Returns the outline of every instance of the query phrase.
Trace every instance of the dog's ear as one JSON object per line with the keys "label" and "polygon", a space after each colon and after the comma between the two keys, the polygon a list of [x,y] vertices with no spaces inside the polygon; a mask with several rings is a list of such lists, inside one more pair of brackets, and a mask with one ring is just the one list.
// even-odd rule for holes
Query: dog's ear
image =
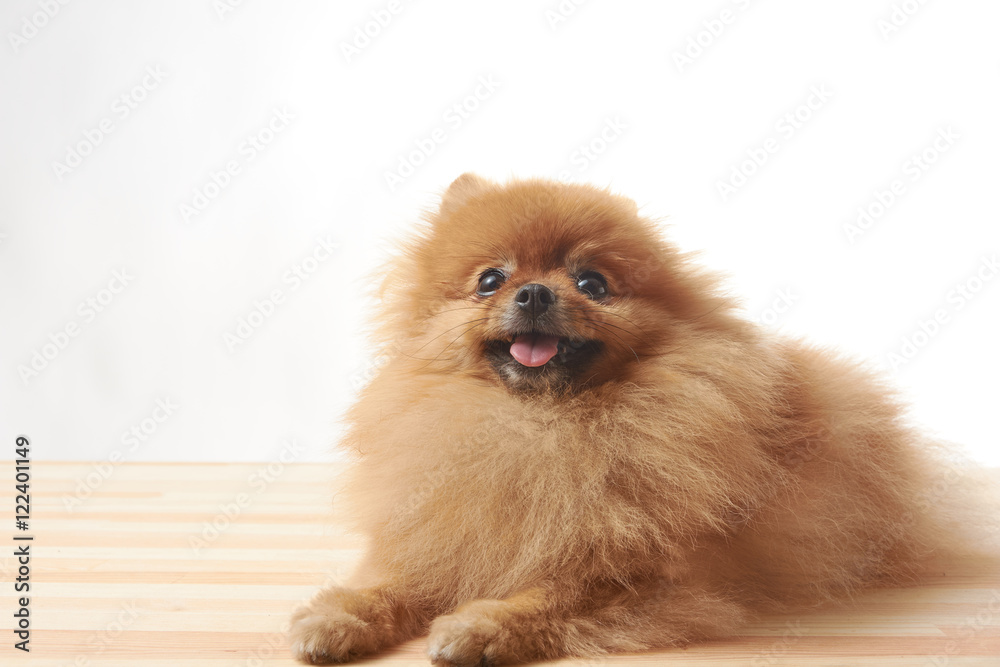
{"label": "dog's ear", "polygon": [[470,198],[487,190],[491,186],[490,182],[470,172],[466,172],[453,181],[443,196],[441,204],[441,213],[449,213],[455,211],[467,202]]}

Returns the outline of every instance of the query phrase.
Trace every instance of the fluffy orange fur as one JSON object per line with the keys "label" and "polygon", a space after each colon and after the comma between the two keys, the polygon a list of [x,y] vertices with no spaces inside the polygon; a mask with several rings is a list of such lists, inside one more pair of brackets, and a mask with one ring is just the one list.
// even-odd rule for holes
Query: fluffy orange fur
{"label": "fluffy orange fur", "polygon": [[[388,271],[382,289],[378,336],[389,360],[349,412],[343,446],[357,457],[344,493],[370,546],[350,588],[327,588],[293,616],[292,645],[297,658],[312,663],[348,661],[429,632],[428,657],[440,665],[498,664],[672,646],[730,634],[759,612],[795,609],[845,597],[865,587],[911,582],[929,557],[951,538],[934,510],[950,482],[934,477],[941,469],[927,441],[905,425],[892,391],[860,365],[794,340],[776,339],[738,316],[713,279],[666,242],[629,200],[595,188],[537,180],[498,185],[468,174],[451,184],[440,206]],[[507,351],[513,340],[538,328],[560,337],[560,355],[539,368],[523,367]],[[526,326],[514,302],[531,284],[545,285],[555,302]],[[581,289],[581,275],[590,270],[606,280],[607,293],[597,299]],[[476,293],[486,271],[500,271],[504,282],[491,294]]]}

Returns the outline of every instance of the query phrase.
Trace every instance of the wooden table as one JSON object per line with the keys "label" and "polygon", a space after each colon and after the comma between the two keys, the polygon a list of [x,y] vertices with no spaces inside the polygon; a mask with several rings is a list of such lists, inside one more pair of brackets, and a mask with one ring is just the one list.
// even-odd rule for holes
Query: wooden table
{"label": "wooden table", "polygon": [[[47,463],[32,463],[30,531],[20,534],[11,523],[4,549],[0,665],[29,664],[41,667],[216,667],[297,665],[289,656],[285,632],[290,611],[326,581],[344,581],[363,544],[339,530],[331,498],[331,481],[338,467],[333,464],[120,464]],[[926,667],[1000,666],[1000,573],[984,566],[969,574],[935,579],[920,588],[878,591],[865,596],[856,607],[794,617],[766,618],[749,627],[743,637],[676,650],[591,661],[567,660],[565,664],[609,665],[628,664],[793,666],[918,665]],[[13,649],[15,597],[11,583],[19,567],[12,555],[15,535],[31,534],[31,654]],[[428,665],[421,638],[364,664]],[[1,472],[6,511],[14,517],[13,464]]]}

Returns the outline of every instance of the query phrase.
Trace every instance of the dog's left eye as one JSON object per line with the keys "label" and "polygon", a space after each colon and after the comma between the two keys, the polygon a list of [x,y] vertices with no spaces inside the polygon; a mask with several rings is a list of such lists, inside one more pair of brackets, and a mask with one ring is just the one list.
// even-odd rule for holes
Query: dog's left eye
{"label": "dog's left eye", "polygon": [[481,296],[488,296],[493,294],[506,280],[506,276],[498,269],[490,269],[483,274],[480,278],[477,290],[477,294]]}
{"label": "dog's left eye", "polygon": [[591,299],[600,299],[608,296],[607,282],[605,278],[599,273],[595,271],[586,271],[577,278],[577,288]]}

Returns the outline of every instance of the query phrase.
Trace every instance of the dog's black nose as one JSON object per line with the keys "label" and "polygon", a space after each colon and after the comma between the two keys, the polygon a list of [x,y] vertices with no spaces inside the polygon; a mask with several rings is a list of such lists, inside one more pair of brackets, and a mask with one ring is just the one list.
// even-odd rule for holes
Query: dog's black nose
{"label": "dog's black nose", "polygon": [[531,318],[536,318],[545,312],[555,301],[555,295],[549,288],[544,285],[535,283],[523,286],[517,293],[515,297],[515,301]]}

